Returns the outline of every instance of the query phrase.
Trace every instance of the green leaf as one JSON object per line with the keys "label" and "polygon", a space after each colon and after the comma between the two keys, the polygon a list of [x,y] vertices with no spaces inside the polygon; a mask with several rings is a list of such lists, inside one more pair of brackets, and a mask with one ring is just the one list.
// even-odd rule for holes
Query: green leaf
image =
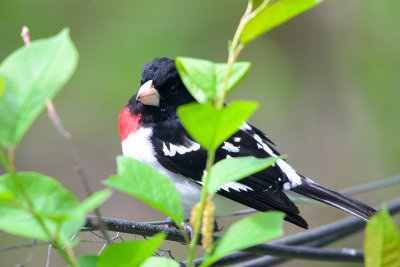
{"label": "green leaf", "polygon": [[365,259],[365,266],[370,267],[385,267],[400,266],[400,233],[391,218],[386,206],[385,204],[380,212],[371,218],[367,224],[366,229],[366,234],[364,243]]}
{"label": "green leaf", "polygon": [[150,166],[137,160],[127,157],[117,156],[118,175],[112,176],[104,182],[105,184],[137,198],[143,201],[153,207],[165,213],[178,223],[183,223],[184,215],[179,193],[171,181]]}
{"label": "green leaf", "polygon": [[139,240],[127,241],[120,243],[112,245],[105,249],[103,253],[99,256],[98,267],[107,267],[111,266],[116,267],[135,266],[139,266],[149,258],[152,254],[160,245],[164,239],[166,235],[165,233],[159,233],[152,238],[147,240]]}
{"label": "green leaf", "polygon": [[[62,186],[59,182],[52,178],[40,174],[29,172],[24,173],[17,173],[14,178],[12,174],[0,175],[0,187],[14,193],[12,201],[0,199],[0,230],[14,234],[34,239],[49,240],[48,236],[43,230],[36,217],[30,212],[30,208],[25,198],[20,189],[22,187],[25,194],[32,204],[32,208],[35,214],[40,217],[48,229],[53,239],[58,235],[58,237],[62,244],[71,244],[70,239],[73,234],[79,231],[80,227],[84,225],[85,221],[85,216],[78,211],[80,204],[78,200]],[[14,181],[18,181],[19,187]]]}
{"label": "green leaf", "polygon": [[96,192],[83,201],[80,206],[79,209],[83,214],[85,214],[93,210],[98,207],[111,196],[112,192],[112,191],[108,189],[106,189]]}
{"label": "green leaf", "polygon": [[98,256],[94,254],[86,254],[88,255],[84,255],[78,258],[78,266],[81,267],[97,267],[99,256]]}
{"label": "green leaf", "polygon": [[174,260],[169,258],[162,257],[156,256],[158,257],[151,257],[146,260],[141,266],[142,267],[155,267],[153,266],[162,267],[178,267],[180,266],[179,263]]}
{"label": "green leaf", "polygon": [[282,157],[278,157],[276,158],[272,157],[261,159],[250,156],[248,157],[242,157],[225,159],[221,160],[212,166],[210,173],[210,181],[208,189],[208,192],[215,192],[223,185],[229,182],[237,181],[260,171],[269,167]]}
{"label": "green leaf", "polygon": [[78,56],[76,49],[69,37],[69,29],[64,29],[57,35],[51,38],[34,41],[29,45],[18,49],[6,58],[0,66],[0,74],[3,78],[5,83],[5,88],[3,96],[0,100],[0,137],[0,143],[6,147],[16,147],[29,127],[44,108],[47,100],[52,99],[64,84],[68,81],[75,69],[77,64]]}
{"label": "green leaf", "polygon": [[282,225],[285,214],[281,212],[271,211],[269,212],[257,214],[243,219],[233,224],[222,237],[215,242],[213,250],[211,254],[206,255],[204,262],[201,266],[208,266],[222,257],[237,250],[241,250],[272,239],[281,236],[283,233]]}
{"label": "green leaf", "polygon": [[258,105],[256,102],[246,101],[232,101],[229,105],[219,110],[210,103],[202,104],[196,103],[192,103],[178,107],[178,115],[185,128],[192,137],[193,138],[206,149],[216,148],[224,141],[236,132],[237,132],[240,125],[249,118],[252,113],[257,109]]}
{"label": "green leaf", "polygon": [[253,10],[260,6],[262,4],[266,5],[271,1],[269,0],[251,0],[252,4],[252,8]]}
{"label": "green leaf", "polygon": [[3,78],[0,77],[0,99],[2,97],[4,90],[4,83]]}
{"label": "green leaf", "polygon": [[198,102],[203,103],[213,99],[215,94],[215,79],[216,81],[215,72],[215,63],[207,60],[183,57],[177,57],[175,61],[176,67],[179,73],[182,80],[186,87],[192,95]]}
{"label": "green leaf", "polygon": [[[196,100],[200,103],[204,103],[215,100],[216,91],[221,92],[223,85],[224,78],[226,73],[227,64],[223,63],[215,63],[211,61],[200,59],[181,57],[177,57],[175,61],[176,67],[185,86]],[[232,66],[226,90],[229,92],[245,77],[250,67],[250,62],[235,62]]]}
{"label": "green leaf", "polygon": [[239,40],[242,44],[246,44],[261,35],[276,27],[303,12],[315,6],[324,0],[279,0],[269,5],[265,2],[261,4],[258,8],[251,13],[247,19],[247,22],[244,27],[240,35]]}
{"label": "green leaf", "polygon": [[[237,62],[232,65],[228,82],[226,90],[229,92],[241,82],[249,71],[251,64],[250,62]],[[216,82],[217,92],[221,92],[221,91],[223,87],[223,82],[226,74],[227,64],[223,63],[217,63],[216,65],[215,63]],[[215,99],[213,97],[211,100]]]}

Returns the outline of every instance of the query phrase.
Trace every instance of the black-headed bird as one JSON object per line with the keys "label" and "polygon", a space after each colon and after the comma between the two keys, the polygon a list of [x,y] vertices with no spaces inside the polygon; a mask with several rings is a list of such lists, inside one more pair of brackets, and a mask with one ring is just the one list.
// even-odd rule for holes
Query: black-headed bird
{"label": "black-headed bird", "polygon": [[[123,155],[134,158],[151,166],[171,180],[179,191],[184,209],[185,216],[189,216],[192,208],[199,201],[202,184],[201,179],[206,165],[207,151],[190,136],[180,122],[176,111],[179,106],[195,101],[183,83],[175,66],[175,61],[167,58],[157,58],[143,68],[139,91],[129,101],[119,115],[119,130],[122,145]],[[299,210],[293,201],[297,199],[311,199],[334,207],[365,220],[376,212],[373,208],[359,201],[341,194],[324,186],[320,185],[296,172],[284,159],[278,159],[275,164],[268,168],[238,181],[227,183],[220,187],[213,200],[216,206],[216,215],[227,215],[236,209],[238,203],[260,211],[276,210],[286,213],[285,220],[304,228],[308,227],[307,223],[299,214]],[[248,123],[243,122],[242,126],[216,150],[215,162],[226,158],[248,156],[253,156],[257,158],[278,157],[278,153],[273,142],[261,131]]]}

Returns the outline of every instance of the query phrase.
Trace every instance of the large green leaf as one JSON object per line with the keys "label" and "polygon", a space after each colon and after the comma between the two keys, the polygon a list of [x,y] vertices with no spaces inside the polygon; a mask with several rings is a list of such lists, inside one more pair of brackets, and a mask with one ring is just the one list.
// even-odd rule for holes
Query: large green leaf
{"label": "large green leaf", "polygon": [[58,234],[62,243],[67,243],[73,234],[78,231],[85,221],[84,215],[77,211],[80,204],[78,200],[59,183],[54,179],[35,173],[17,173],[15,178],[10,174],[0,176],[0,183],[2,187],[14,193],[14,198],[10,201],[0,201],[0,229],[10,233],[23,236],[34,239],[49,240],[49,238],[42,228],[38,221],[31,212],[25,198],[21,192],[20,188],[15,182],[17,178],[32,205],[34,213],[40,217],[50,232],[53,238]]}
{"label": "large green leaf", "polygon": [[[224,78],[226,74],[227,64],[223,63],[216,63],[206,60],[193,58],[179,57],[175,59],[176,67],[185,86],[196,100],[200,103],[204,103],[215,100],[216,92],[221,92],[223,86]],[[226,91],[229,92],[242,80],[247,73],[250,67],[250,62],[237,62],[232,65]]]}
{"label": "large green leaf", "polygon": [[179,263],[172,259],[156,256],[158,257],[151,257],[146,260],[141,266],[142,267],[178,267],[180,266]]}
{"label": "large green leaf", "polygon": [[265,1],[256,9],[250,14],[244,27],[240,35],[239,39],[242,44],[246,44],[261,35],[287,21],[301,13],[315,6],[324,0],[280,0],[268,5],[269,1]]}
{"label": "large green leaf", "polygon": [[118,175],[112,176],[104,182],[105,184],[137,198],[157,209],[165,213],[178,223],[183,223],[184,215],[179,193],[171,181],[150,166],[137,160],[127,157],[117,156]]}
{"label": "large green leaf", "polygon": [[214,98],[215,92],[215,63],[211,61],[200,59],[181,57],[175,59],[176,67],[184,84],[192,95],[198,102],[203,103],[207,102],[209,100]]}
{"label": "large green leaf", "polygon": [[[241,82],[249,71],[251,65],[250,62],[235,62],[232,66],[230,72],[228,83],[226,89],[227,92],[229,92]],[[216,79],[215,84],[217,89],[217,93],[222,91],[224,80],[226,73],[227,68],[227,64],[223,63],[216,63],[215,66]],[[215,99],[214,98],[214,97],[210,99],[211,100]]]}
{"label": "large green leaf", "polygon": [[[43,229],[36,216],[39,216],[49,231],[52,239],[58,237],[62,244],[73,244],[70,240],[73,234],[79,231],[80,227],[84,225],[85,221],[85,213],[93,209],[99,205],[109,196],[109,192],[102,191],[96,193],[81,205],[76,197],[66,190],[59,182],[52,178],[37,173],[29,172],[22,172],[24,173],[8,174],[0,176],[0,187],[4,192],[8,194],[8,198],[4,197],[0,197],[0,230],[30,238],[44,240],[48,241],[50,239]],[[32,211],[26,199],[28,198],[32,206]]]}
{"label": "large green leaf", "polygon": [[386,206],[384,206],[381,211],[370,219],[366,227],[366,233],[364,245],[365,259],[365,265],[368,267],[385,267],[400,266],[400,233],[391,218]]}
{"label": "large green leaf", "polygon": [[185,128],[194,139],[206,149],[217,148],[224,141],[236,132],[241,124],[248,119],[253,112],[257,109],[258,105],[256,102],[246,101],[232,101],[229,105],[219,110],[210,103],[202,104],[196,103],[192,103],[185,105],[179,107],[177,112],[180,119]]}
{"label": "large green leaf", "polygon": [[221,186],[229,182],[236,181],[244,178],[255,173],[267,168],[273,164],[282,157],[276,158],[271,157],[263,159],[256,158],[251,156],[247,157],[243,157],[224,159],[218,162],[211,168],[210,175],[210,181],[208,189],[209,192],[214,192],[218,190]]}
{"label": "large green leaf", "polygon": [[147,240],[139,240],[127,241],[109,246],[104,251],[100,256],[98,262],[98,267],[123,267],[130,266],[134,267],[139,266],[149,258],[152,254],[160,245],[164,239],[166,235],[165,233],[159,233],[152,238]]}
{"label": "large green leaf", "polygon": [[213,251],[205,257],[203,264],[200,266],[208,266],[222,257],[232,252],[244,249],[280,236],[283,234],[282,224],[283,224],[284,213],[273,211],[257,214],[243,219],[233,224],[222,237],[215,242]]}
{"label": "large green leaf", "polygon": [[67,81],[70,78],[76,67],[78,59],[78,54],[75,47],[70,39],[68,29],[64,29],[57,35],[51,38],[34,41],[29,45],[18,49],[6,58],[0,66],[0,75],[4,78],[5,84],[5,88],[3,96],[0,100],[0,144],[7,147],[16,147],[24,134],[35,119],[44,108],[47,100],[53,98],[58,91]]}

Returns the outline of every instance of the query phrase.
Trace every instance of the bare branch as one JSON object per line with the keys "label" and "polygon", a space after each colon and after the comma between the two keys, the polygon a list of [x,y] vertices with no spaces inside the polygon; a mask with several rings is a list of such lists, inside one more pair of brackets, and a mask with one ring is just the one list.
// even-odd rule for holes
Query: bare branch
{"label": "bare branch", "polygon": [[[177,229],[155,225],[151,225],[146,223],[141,223],[125,220],[121,220],[110,218],[104,218],[100,219],[105,223],[109,231],[119,232],[123,233],[134,234],[145,236],[152,236],[160,232],[168,233],[166,239],[169,240],[183,243],[185,242],[184,237],[181,231]],[[87,221],[85,226],[82,230],[90,231],[94,229],[93,222],[99,219],[95,216],[86,216]]]}
{"label": "bare branch", "polygon": [[21,33],[21,36],[26,46],[29,46],[31,42],[30,39],[29,32],[29,28],[27,26],[23,26]]}
{"label": "bare branch", "polygon": [[[72,135],[67,131],[65,129],[55,109],[53,102],[49,99],[46,103],[47,108],[49,117],[55,126],[58,131],[64,138],[68,146],[71,155],[73,160],[74,170],[80,177],[86,193],[89,197],[92,193],[87,175],[84,171],[79,155],[73,143],[72,139]],[[106,225],[103,224],[101,220],[99,220],[96,229],[99,229],[101,231],[108,243],[112,242],[108,234]],[[97,208],[94,210],[97,217],[100,218],[102,217],[99,209]]]}

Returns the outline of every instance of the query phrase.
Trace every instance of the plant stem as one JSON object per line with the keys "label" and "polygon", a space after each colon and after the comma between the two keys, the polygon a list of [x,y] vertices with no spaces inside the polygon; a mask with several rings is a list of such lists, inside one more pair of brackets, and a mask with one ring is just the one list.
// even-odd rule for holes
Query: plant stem
{"label": "plant stem", "polygon": [[[247,17],[251,14],[252,8],[252,2],[253,1],[249,0],[246,10],[244,14],[240,20],[240,22],[236,31],[230,47],[229,48],[229,52],[226,71],[224,78],[223,85],[221,91],[217,93],[214,104],[219,109],[223,108],[225,99],[227,92],[227,88],[232,67],[237,58],[244,46],[239,43],[239,38],[244,26],[247,22]],[[207,198],[211,199],[214,193],[208,194],[208,187],[210,176],[210,172],[211,168],[214,163],[216,149],[209,149],[207,158],[206,167],[206,174],[203,181],[203,185],[201,193],[200,206],[198,211],[196,224],[194,228],[194,234],[190,246],[188,258],[188,266],[191,267],[193,266],[194,255],[198,241],[201,224],[205,205]]]}
{"label": "plant stem", "polygon": [[251,0],[249,1],[247,8],[244,14],[240,20],[240,22],[235,32],[230,48],[228,49],[229,53],[227,63],[227,67],[226,72],[224,78],[222,89],[217,96],[215,100],[215,106],[218,108],[222,108],[224,104],[225,98],[226,96],[228,83],[231,70],[233,64],[236,60],[241,51],[245,47],[239,42],[239,38],[244,26],[247,22],[247,19],[251,12],[252,7]]}
{"label": "plant stem", "polygon": [[14,171],[9,163],[9,161],[8,161],[6,156],[2,148],[0,148],[0,159],[2,163],[2,164],[7,172],[12,173]]}
{"label": "plant stem", "polygon": [[8,150],[8,160],[9,164],[14,171],[15,171],[16,167],[15,162],[15,149],[13,147],[9,147]]}
{"label": "plant stem", "polygon": [[208,155],[206,165],[206,174],[204,178],[200,201],[200,206],[198,211],[196,225],[195,225],[193,237],[191,241],[190,246],[188,258],[188,267],[192,267],[193,265],[194,256],[199,237],[199,233],[201,225],[202,217],[203,214],[206,201],[207,200],[208,190],[207,190],[210,178],[210,171],[213,164],[214,162],[216,149],[211,149],[209,150],[208,151]]}

